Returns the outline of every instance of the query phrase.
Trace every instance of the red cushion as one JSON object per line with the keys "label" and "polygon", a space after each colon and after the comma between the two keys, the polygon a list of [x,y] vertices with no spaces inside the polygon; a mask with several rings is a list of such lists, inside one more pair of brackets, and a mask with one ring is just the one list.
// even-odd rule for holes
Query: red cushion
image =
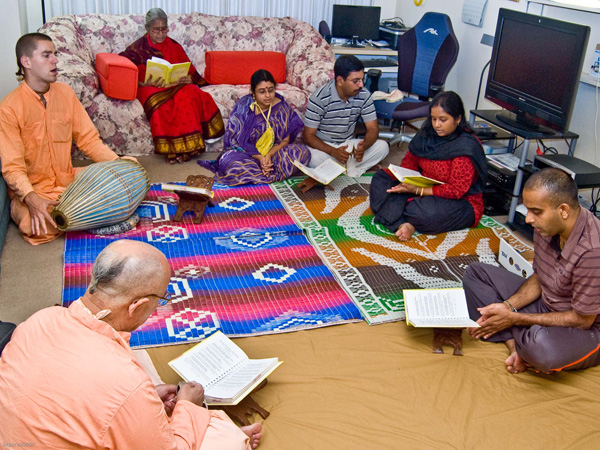
{"label": "red cushion", "polygon": [[98,53],[96,57],[96,70],[103,93],[109,97],[122,100],[133,100],[136,98],[138,85],[138,69],[136,65],[127,58],[118,54],[104,53]]}
{"label": "red cushion", "polygon": [[221,84],[230,84],[234,85],[245,84],[250,84],[250,79],[253,73],[260,69],[264,69],[270,72],[277,83],[281,83],[285,82],[286,76],[286,61],[285,54],[280,52],[262,51],[210,51],[205,53],[206,66],[204,76],[207,82],[214,85]]}

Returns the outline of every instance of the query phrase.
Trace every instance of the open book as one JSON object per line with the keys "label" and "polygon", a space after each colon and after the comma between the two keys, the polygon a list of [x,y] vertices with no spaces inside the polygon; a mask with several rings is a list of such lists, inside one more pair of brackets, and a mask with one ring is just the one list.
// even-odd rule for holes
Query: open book
{"label": "open book", "polygon": [[204,195],[210,198],[214,198],[214,191],[204,188],[191,186],[164,183],[160,185],[163,191],[170,192],[180,191],[185,192],[199,194]]}
{"label": "open book", "polygon": [[468,312],[465,294],[463,288],[452,288],[448,289],[417,289],[403,290],[406,318],[407,324],[417,327],[450,328],[475,327],[479,327],[478,323],[470,319]]}
{"label": "open book", "polygon": [[419,187],[430,187],[435,185],[444,184],[443,182],[423,176],[419,172],[392,164],[390,164],[388,168],[400,182],[410,184]]}
{"label": "open book", "polygon": [[257,359],[251,359],[232,341],[223,332],[219,331],[168,363],[184,380],[197,382],[203,385],[205,396],[207,405],[236,405],[245,397],[282,363],[277,358]]}
{"label": "open book", "polygon": [[310,168],[298,161],[294,161],[293,164],[306,175],[325,185],[327,185],[340,175],[346,171],[346,168],[334,160],[328,158],[316,167],[314,168]]}
{"label": "open book", "polygon": [[146,68],[145,81],[146,83],[151,75],[154,81],[160,78],[164,79],[165,83],[169,85],[177,82],[182,76],[187,76],[191,65],[191,62],[172,64],[165,60],[157,57],[153,57],[147,61]]}

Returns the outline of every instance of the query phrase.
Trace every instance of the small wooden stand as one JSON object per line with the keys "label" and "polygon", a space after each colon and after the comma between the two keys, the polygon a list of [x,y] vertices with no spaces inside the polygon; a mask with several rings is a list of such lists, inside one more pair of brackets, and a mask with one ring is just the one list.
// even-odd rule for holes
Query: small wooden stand
{"label": "small wooden stand", "polygon": [[443,347],[445,344],[454,348],[453,355],[459,356],[463,356],[462,347],[462,329],[444,328],[434,328],[433,345],[433,352],[444,354]]}
{"label": "small wooden stand", "polygon": [[[179,197],[179,201],[176,213],[173,220],[178,222],[182,221],[183,214],[188,211],[191,211],[194,215],[193,224],[200,224],[202,221],[206,206],[215,206],[207,195],[176,190],[174,191]],[[214,182],[214,178],[201,175],[189,175],[186,180],[186,186],[197,187],[211,190]]]}
{"label": "small wooden stand", "polygon": [[[226,412],[231,419],[236,421],[243,426],[252,425],[248,417],[257,412],[264,420],[271,414],[259,405],[249,395],[236,405],[231,405],[219,407],[221,409]],[[265,380],[255,388],[252,393],[256,392],[261,389],[267,384],[267,380]]]}
{"label": "small wooden stand", "polygon": [[[307,176],[299,185],[298,183],[298,187],[302,192],[306,192],[318,184],[322,184],[320,182],[315,179],[311,177]],[[329,188],[331,190],[335,190],[329,185],[323,185]]]}

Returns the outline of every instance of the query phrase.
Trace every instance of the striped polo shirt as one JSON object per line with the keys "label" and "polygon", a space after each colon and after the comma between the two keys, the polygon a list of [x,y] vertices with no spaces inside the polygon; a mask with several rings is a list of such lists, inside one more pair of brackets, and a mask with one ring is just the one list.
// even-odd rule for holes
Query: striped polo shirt
{"label": "striped polo shirt", "polygon": [[331,81],[315,91],[310,97],[305,117],[305,127],[317,129],[316,136],[325,142],[340,144],[354,137],[354,131],[357,121],[361,116],[364,123],[377,120],[376,111],[369,91],[363,88],[357,95],[349,98],[347,103],[340,98],[335,86],[335,79]]}
{"label": "striped polo shirt", "polygon": [[590,211],[582,208],[574,227],[561,252],[558,235],[551,238],[545,237],[536,232],[534,236],[534,246],[535,252],[533,266],[541,284],[542,292],[542,299],[551,311],[567,311],[572,309],[579,314],[588,315],[599,314],[592,327],[596,329],[600,328],[600,221]]}

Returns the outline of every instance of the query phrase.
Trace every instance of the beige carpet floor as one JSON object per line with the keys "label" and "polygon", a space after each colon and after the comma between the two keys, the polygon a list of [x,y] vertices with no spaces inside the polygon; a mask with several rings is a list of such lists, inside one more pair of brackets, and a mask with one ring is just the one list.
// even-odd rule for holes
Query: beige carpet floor
{"label": "beige carpet floor", "polygon": [[[252,358],[278,356],[285,363],[269,377],[269,384],[253,397],[272,414],[263,422],[264,439],[260,447],[264,450],[327,449],[529,449],[597,449],[599,444],[598,407],[600,403],[600,368],[548,376],[526,373],[515,376],[507,373],[503,361],[507,353],[504,346],[479,342],[463,334],[464,356],[452,356],[449,348],[444,355],[431,353],[432,330],[408,327],[403,322],[372,326],[363,322],[283,334],[239,339],[234,340]],[[19,323],[41,308],[60,303],[64,238],[33,248],[21,239],[15,226],[11,224],[6,244],[0,260],[0,319]],[[194,162],[170,166],[159,157],[144,157],[139,160],[147,168],[152,181],[182,181],[190,174],[200,174],[203,170]],[[148,351],[165,382],[177,382],[179,377],[166,365],[168,361],[185,350],[189,345],[156,348]],[[385,162],[399,162],[403,152],[395,150]]]}

